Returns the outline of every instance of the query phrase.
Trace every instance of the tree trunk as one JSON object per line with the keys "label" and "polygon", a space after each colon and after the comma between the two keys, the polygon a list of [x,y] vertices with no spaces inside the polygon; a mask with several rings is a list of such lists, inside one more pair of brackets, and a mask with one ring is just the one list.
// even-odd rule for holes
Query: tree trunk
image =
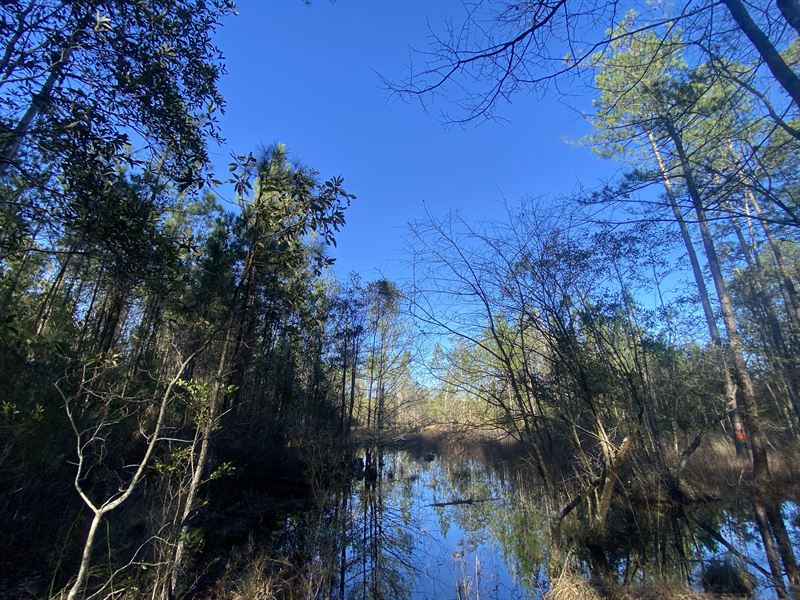
{"label": "tree trunk", "polygon": [[41,335],[45,329],[53,308],[55,297],[60,288],[69,265],[74,253],[72,247],[66,254],[66,257],[61,265],[59,270],[44,299],[37,315],[35,331],[36,335]]}
{"label": "tree trunk", "polygon": [[617,450],[609,457],[607,470],[600,495],[600,499],[595,512],[591,528],[591,534],[595,541],[599,540],[602,535],[610,508],[614,490],[618,479],[618,474],[626,455],[639,428],[638,422],[633,431],[625,437]]}
{"label": "tree trunk", "polygon": [[194,503],[200,486],[208,457],[211,435],[214,429],[221,403],[221,397],[228,364],[228,359],[234,340],[235,319],[237,306],[242,299],[244,306],[248,306],[248,297],[241,299],[255,261],[255,252],[259,242],[258,229],[254,226],[254,237],[250,241],[249,249],[244,264],[241,278],[234,291],[227,311],[224,328],[224,338],[215,374],[214,384],[209,399],[209,412],[201,435],[200,450],[196,460],[180,521],[180,533],[170,570],[169,585],[169,595],[173,596],[178,592],[180,583],[180,573],[185,545],[185,538],[188,531],[187,523],[194,507]]}
{"label": "tree trunk", "polygon": [[359,350],[358,335],[354,333],[353,338],[351,369],[350,384],[350,394],[346,433],[346,445],[349,445],[349,437],[352,426],[355,398],[355,386],[357,371],[358,358]]}
{"label": "tree trunk", "polygon": [[91,7],[85,7],[85,14],[81,17],[77,26],[71,33],[65,46],[61,51],[59,59],[50,67],[48,76],[39,91],[34,94],[26,111],[12,131],[2,142],[0,146],[0,178],[5,176],[10,166],[16,159],[23,141],[35,119],[46,105],[51,94],[56,84],[63,76],[64,70],[73,52],[77,46],[79,37],[84,33],[94,15]]}
{"label": "tree trunk", "polygon": [[791,541],[787,532],[781,511],[780,506],[777,502],[771,500],[764,502],[764,510],[775,540],[789,583],[789,591],[793,598],[800,600],[800,568],[798,568]]}
{"label": "tree trunk", "polygon": [[104,513],[96,509],[94,514],[84,546],[78,574],[67,596],[67,600],[76,600],[84,585],[88,573],[93,545],[94,539],[96,535],[98,527],[102,520]]}
{"label": "tree trunk", "polygon": [[209,401],[209,412],[201,434],[200,450],[195,465],[180,520],[180,532],[174,555],[169,581],[170,592],[172,596],[178,591],[180,570],[182,565],[186,534],[188,533],[187,523],[194,507],[194,503],[201,483],[208,455],[211,434],[214,429],[219,408],[222,385],[227,365],[227,358],[232,341],[233,317],[233,307],[235,303],[232,303],[226,325],[226,332],[215,375],[215,381]]}
{"label": "tree trunk", "polygon": [[777,551],[776,552],[775,541],[772,534],[764,505],[761,500],[756,498],[753,501],[754,514],[756,523],[761,536],[767,560],[775,587],[776,595],[780,600],[788,600],[789,597],[783,581],[783,576]]}
{"label": "tree trunk", "polygon": [[742,457],[747,453],[746,435],[736,400],[736,388],[728,369],[728,360],[725,360],[722,340],[711,305],[709,293],[687,224],[678,205],[670,177],[653,134],[648,129],[647,136],[660,171],[670,206],[678,224],[691,266],[712,343],[723,351],[723,364],[724,390],[726,406],[732,429],[732,435],[737,456]]}
{"label": "tree trunk", "polygon": [[90,300],[86,310],[83,316],[83,322],[80,336],[78,344],[78,351],[81,352],[84,348],[89,331],[90,319],[100,291],[102,279],[104,273],[104,269],[102,266],[97,275],[93,288]]}
{"label": "tree trunk", "polygon": [[762,274],[763,270],[761,262],[757,252],[751,253],[735,216],[731,214],[729,218],[753,279],[753,286],[756,298],[761,311],[757,311],[755,316],[761,330],[765,345],[765,352],[770,362],[774,364],[773,370],[783,377],[790,404],[796,415],[800,417],[800,382],[795,365],[795,358],[788,346],[771,298],[767,292],[767,287]]}
{"label": "tree trunk", "polygon": [[773,255],[776,267],[780,276],[782,287],[787,298],[788,302],[786,309],[790,322],[793,323],[793,335],[800,335],[800,298],[793,281],[784,262],[782,251],[778,242],[773,235],[770,227],[763,215],[761,207],[754,194],[751,191],[748,195],[748,200],[752,205],[761,224]]}
{"label": "tree trunk", "polygon": [[680,161],[682,172],[688,192],[694,207],[712,277],[720,304],[728,339],[728,348],[732,359],[739,400],[737,404],[750,438],[754,477],[759,479],[769,475],[766,438],[761,430],[754,389],[743,354],[743,346],[739,334],[734,310],[723,275],[701,197],[681,138],[670,121],[665,121],[665,126],[674,145]]}
{"label": "tree trunk", "polygon": [[6,80],[14,69],[16,65],[11,66],[11,58],[22,35],[25,33],[29,26],[26,19],[36,5],[36,2],[29,2],[27,7],[19,15],[17,26],[12,36],[7,42],[6,48],[0,61],[0,85],[6,84]]}
{"label": "tree trunk", "polygon": [[341,394],[340,411],[340,432],[344,435],[345,431],[347,410],[346,391],[348,361],[349,339],[348,341],[347,329],[345,329],[344,339],[342,345],[342,358],[343,362],[342,371]]}
{"label": "tree trunk", "polygon": [[723,0],[723,3],[740,29],[751,42],[775,78],[792,99],[796,107],[800,107],[800,79],[788,65],[766,35],[753,20],[741,0]]}
{"label": "tree trunk", "polygon": [[800,34],[800,2],[797,0],[776,0],[776,4],[779,10],[785,19],[796,31],[799,36]]}

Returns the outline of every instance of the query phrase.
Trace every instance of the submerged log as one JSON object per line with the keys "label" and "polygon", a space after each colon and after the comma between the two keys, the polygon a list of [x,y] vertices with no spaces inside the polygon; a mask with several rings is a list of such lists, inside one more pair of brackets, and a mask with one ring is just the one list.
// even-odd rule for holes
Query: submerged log
{"label": "submerged log", "polygon": [[499,498],[490,498],[476,499],[470,498],[468,499],[463,499],[455,500],[447,502],[441,502],[433,503],[427,506],[434,507],[440,507],[460,505],[469,505],[478,503],[496,501],[501,499]]}

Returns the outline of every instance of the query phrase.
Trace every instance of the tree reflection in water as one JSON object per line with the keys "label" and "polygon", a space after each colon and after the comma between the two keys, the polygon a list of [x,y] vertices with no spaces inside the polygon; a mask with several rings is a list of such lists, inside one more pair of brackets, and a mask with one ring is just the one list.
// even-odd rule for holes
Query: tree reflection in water
{"label": "tree reflection in water", "polygon": [[681,507],[645,506],[631,498],[614,509],[600,544],[587,544],[580,509],[560,524],[557,537],[552,535],[552,507],[521,460],[461,454],[445,455],[419,451],[372,448],[362,452],[363,468],[329,498],[327,531],[317,552],[326,566],[326,595],[339,599],[450,598],[537,598],[550,590],[550,578],[568,573],[592,580],[599,593],[608,595],[614,586],[683,586],[697,590],[739,585],[744,592],[755,580],[757,597],[797,598],[798,506],[764,499]]}

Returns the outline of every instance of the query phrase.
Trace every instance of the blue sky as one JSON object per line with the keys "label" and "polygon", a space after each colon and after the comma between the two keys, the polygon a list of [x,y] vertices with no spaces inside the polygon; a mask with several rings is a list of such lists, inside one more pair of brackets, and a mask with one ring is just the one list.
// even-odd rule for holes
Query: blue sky
{"label": "blue sky", "polygon": [[400,280],[406,276],[402,253],[406,223],[421,217],[425,208],[438,215],[455,208],[469,221],[499,219],[506,213],[502,205],[528,195],[554,201],[581,185],[592,187],[618,167],[593,155],[588,148],[567,144],[564,139],[576,139],[590,131],[573,107],[588,107],[589,98],[520,97],[500,112],[507,124],[490,122],[461,128],[444,128],[434,108],[428,115],[417,103],[403,103],[384,90],[376,72],[398,81],[405,75],[410,46],[425,48],[429,25],[436,31],[448,15],[457,21],[463,10],[460,1],[392,0],[341,0],[335,3],[318,0],[309,6],[298,0],[239,0],[239,16],[228,18],[215,39],[225,55],[228,73],[220,83],[228,105],[221,123],[227,146],[210,148],[223,173],[231,151],[244,154],[262,144],[285,142],[291,155],[318,169],[323,177],[343,174],[347,190],[359,196],[347,214],[347,225],[338,237],[338,247],[332,251],[340,277],[357,270],[367,281],[381,274]]}

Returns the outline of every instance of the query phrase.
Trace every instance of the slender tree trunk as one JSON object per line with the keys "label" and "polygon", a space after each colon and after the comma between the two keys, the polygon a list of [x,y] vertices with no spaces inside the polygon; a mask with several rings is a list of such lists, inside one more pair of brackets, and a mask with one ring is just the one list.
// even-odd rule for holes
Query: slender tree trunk
{"label": "slender tree trunk", "polygon": [[349,342],[347,333],[347,329],[345,329],[344,338],[342,345],[342,358],[343,362],[342,371],[341,396],[340,407],[340,430],[343,436],[345,432],[347,408],[346,390],[348,363],[348,358]]}
{"label": "slender tree trunk", "polygon": [[771,250],[784,292],[788,300],[788,304],[786,308],[788,316],[793,325],[794,335],[800,335],[800,296],[785,264],[782,251],[779,243],[773,235],[771,229],[764,216],[760,205],[753,193],[749,191],[748,200],[752,205],[761,224]]}
{"label": "slender tree trunk", "polygon": [[215,381],[209,401],[209,411],[204,425],[200,442],[200,450],[196,460],[180,520],[180,532],[174,555],[169,581],[170,591],[169,595],[173,596],[177,593],[179,586],[180,570],[182,566],[186,535],[188,531],[187,523],[194,508],[194,504],[201,482],[208,456],[211,434],[216,423],[219,408],[222,385],[227,365],[227,359],[229,348],[232,343],[233,314],[231,310],[226,328],[226,332],[215,375]]}
{"label": "slender tree trunk", "polygon": [[648,130],[647,135],[662,178],[669,204],[678,225],[691,266],[693,275],[698,291],[702,308],[709,332],[713,342],[717,345],[721,339],[711,304],[710,297],[689,230],[677,201],[672,182],[653,134]]}
{"label": "slender tree trunk", "polygon": [[310,399],[313,407],[317,407],[319,403],[319,398],[320,384],[322,380],[322,357],[323,347],[322,334],[320,333],[316,335],[315,346],[315,353],[312,372],[311,391]]}
{"label": "slender tree trunk", "polygon": [[800,378],[797,373],[795,356],[789,349],[772,301],[767,292],[767,287],[763,277],[763,268],[757,252],[751,254],[735,215],[730,215],[730,220],[739,242],[740,248],[746,260],[753,279],[753,286],[757,300],[764,314],[756,314],[765,344],[765,352],[768,356],[768,360],[774,364],[773,370],[783,378],[789,402],[796,417],[800,417]]}
{"label": "slender tree trunk", "polygon": [[789,596],[785,587],[779,558],[774,538],[771,531],[765,507],[762,501],[756,498],[753,502],[755,520],[762,539],[762,541],[775,588],[777,597],[782,600],[788,600]]}
{"label": "slender tree trunk", "polygon": [[385,331],[381,327],[379,349],[378,377],[377,384],[376,407],[376,428],[379,433],[383,433],[384,423],[385,383],[385,360],[386,356],[385,347]]}
{"label": "slender tree trunk", "polygon": [[763,503],[765,513],[775,540],[789,583],[789,592],[795,600],[800,600],[800,568],[798,568],[791,541],[789,537],[781,511],[780,505],[775,500],[770,500]]}
{"label": "slender tree trunk", "polygon": [[676,199],[672,182],[653,134],[648,130],[647,135],[665,187],[667,198],[678,225],[691,266],[712,343],[723,352],[723,363],[724,391],[726,406],[732,429],[732,435],[737,455],[742,458],[747,452],[746,436],[736,399],[737,391],[728,369],[728,361],[724,356],[723,343],[711,305],[709,293],[688,227]]}
{"label": "slender tree trunk", "polygon": [[377,321],[373,329],[370,359],[370,366],[368,387],[367,408],[367,429],[370,429],[373,423],[372,415],[373,397],[373,389],[375,381],[376,340],[377,332]]}
{"label": "slender tree trunk", "polygon": [[161,297],[154,295],[146,302],[139,328],[139,335],[135,336],[135,342],[133,345],[133,354],[122,391],[123,397],[127,392],[128,386],[133,382],[142,360],[149,355],[154,340],[157,336],[159,329],[160,317],[161,313],[160,306]]}
{"label": "slender tree trunk", "polygon": [[90,320],[99,292],[101,285],[102,277],[105,269],[101,268],[99,273],[98,273],[89,303],[83,317],[83,323],[80,338],[78,344],[78,349],[79,351],[83,350],[89,330]]}
{"label": "slender tree trunk", "polygon": [[[769,223],[765,217],[748,178],[744,174],[744,163],[733,144],[729,144],[729,149],[737,164],[740,182],[744,193],[745,203],[745,209],[749,218],[749,207],[752,206],[759,221],[769,244],[780,279],[780,286],[790,327],[792,345],[796,346],[800,340],[800,300],[793,281],[785,265],[780,245],[773,235]],[[755,260],[760,263],[758,249],[754,247]],[[755,235],[751,228],[750,232],[755,244]],[[790,0],[796,6],[798,0]]]}
{"label": "slender tree trunk", "polygon": [[355,398],[355,388],[359,350],[358,335],[354,333],[353,338],[351,369],[350,382],[350,394],[346,433],[346,445],[349,445],[349,437],[352,426]]}
{"label": "slender tree trunk", "polygon": [[77,47],[79,39],[85,31],[94,16],[91,7],[85,7],[85,14],[81,16],[77,26],[70,35],[58,59],[50,68],[48,76],[39,91],[35,93],[27,109],[11,133],[4,137],[0,143],[0,178],[5,176],[10,166],[16,159],[20,148],[34,121],[46,105],[56,85],[61,79],[72,54]]}
{"label": "slender tree trunk", "polygon": [[36,335],[40,335],[45,329],[51,313],[55,301],[55,297],[61,286],[72,257],[74,256],[72,247],[67,253],[65,258],[42,303],[39,311],[37,315],[35,331]]}
{"label": "slender tree trunk", "polygon": [[5,51],[0,59],[0,85],[4,85],[6,79],[14,68],[11,64],[11,58],[22,35],[28,27],[28,23],[26,23],[26,19],[36,5],[35,1],[29,1],[27,7],[19,15],[17,26],[12,37],[8,40]]}
{"label": "slender tree trunk", "polygon": [[604,482],[601,490],[599,503],[595,512],[591,528],[592,534],[596,541],[599,541],[605,528],[606,519],[610,510],[614,490],[617,483],[619,472],[626,455],[637,432],[639,427],[637,423],[637,427],[628,435],[623,440],[618,449],[610,454],[608,461],[608,468]]}
{"label": "slender tree trunk", "polygon": [[76,600],[81,592],[87,576],[91,560],[91,556],[94,540],[96,536],[97,530],[105,514],[99,510],[95,510],[85,542],[79,569],[76,579],[67,596],[67,600]]}
{"label": "slender tree trunk", "polygon": [[758,480],[770,474],[767,454],[767,441],[761,429],[754,389],[743,354],[743,346],[739,334],[734,310],[723,275],[701,197],[681,138],[670,122],[666,120],[665,125],[679,158],[684,179],[694,207],[712,277],[720,304],[728,339],[728,346],[733,364],[735,377],[740,401],[738,405],[743,418],[745,427],[750,436],[754,475]]}
{"label": "slender tree trunk", "polygon": [[109,294],[110,304],[105,316],[102,329],[99,340],[100,344],[98,353],[102,356],[106,356],[113,348],[117,339],[117,335],[125,321],[126,306],[127,286],[117,284]]}
{"label": "slender tree trunk", "polygon": [[173,596],[178,592],[180,583],[180,573],[182,566],[188,522],[194,508],[194,503],[200,487],[208,458],[211,435],[214,430],[222,400],[223,386],[226,376],[229,355],[234,342],[234,331],[236,324],[236,312],[241,300],[247,307],[248,297],[241,299],[255,261],[255,254],[259,241],[257,222],[254,226],[254,237],[250,241],[248,253],[246,257],[240,281],[235,289],[225,318],[223,343],[218,361],[213,385],[209,400],[209,411],[203,429],[200,442],[200,450],[194,465],[192,476],[180,520],[181,531],[176,547],[170,571],[168,595]]}

